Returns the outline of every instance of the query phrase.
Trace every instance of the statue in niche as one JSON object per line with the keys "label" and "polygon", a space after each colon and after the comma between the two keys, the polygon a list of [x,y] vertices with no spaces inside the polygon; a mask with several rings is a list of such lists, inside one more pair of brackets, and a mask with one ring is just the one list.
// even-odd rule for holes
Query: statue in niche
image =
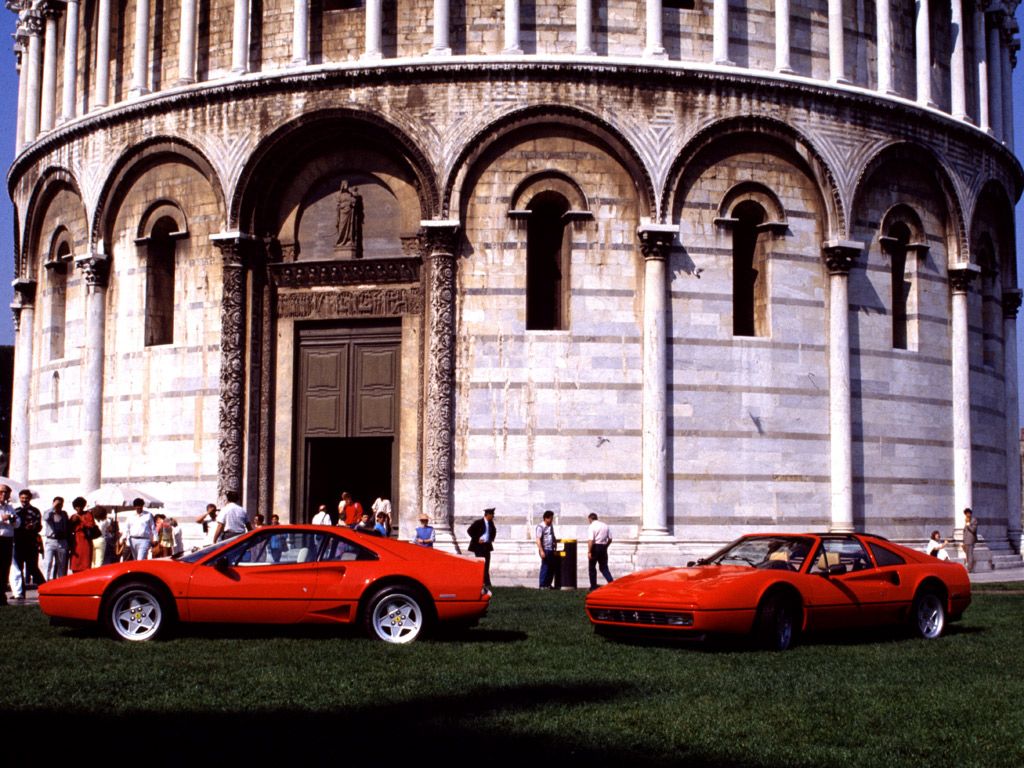
{"label": "statue in niche", "polygon": [[363,204],[362,198],[356,189],[350,189],[347,180],[342,180],[339,187],[337,207],[337,238],[334,251],[355,258],[362,258],[362,242]]}

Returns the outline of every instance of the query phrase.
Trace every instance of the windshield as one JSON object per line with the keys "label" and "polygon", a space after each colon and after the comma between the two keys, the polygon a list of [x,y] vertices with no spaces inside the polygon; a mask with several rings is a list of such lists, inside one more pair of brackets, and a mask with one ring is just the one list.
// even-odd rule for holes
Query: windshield
{"label": "windshield", "polygon": [[788,570],[799,571],[808,555],[814,540],[809,538],[789,536],[744,537],[708,558],[700,561],[700,564],[727,565],[745,565],[756,568]]}
{"label": "windshield", "polygon": [[216,543],[192,549],[192,551],[178,558],[184,562],[195,563],[202,559],[214,550],[223,546],[225,542],[221,541]]}

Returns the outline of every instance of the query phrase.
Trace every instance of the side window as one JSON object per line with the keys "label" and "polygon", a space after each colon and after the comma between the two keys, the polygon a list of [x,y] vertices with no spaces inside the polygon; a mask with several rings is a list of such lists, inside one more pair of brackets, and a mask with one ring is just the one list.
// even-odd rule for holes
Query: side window
{"label": "side window", "polygon": [[311,563],[316,561],[319,549],[324,535],[305,532],[276,533],[268,531],[258,536],[253,537],[227,552],[225,556],[230,564],[237,567],[243,567]]}
{"label": "side window", "polygon": [[867,554],[862,545],[855,539],[825,539],[815,555],[810,572],[814,574],[822,574],[830,570],[833,575],[868,569],[872,566]]}
{"label": "side window", "polygon": [[905,559],[901,556],[887,549],[872,542],[868,542],[868,546],[874,559],[876,564],[880,567],[892,566],[905,564]]}
{"label": "side window", "polygon": [[320,562],[337,562],[356,561],[377,560],[376,554],[342,537],[329,536],[320,558]]}
{"label": "side window", "polygon": [[526,281],[527,287],[526,330],[566,330],[568,326],[569,267],[571,260],[571,227],[566,226],[569,203],[560,193],[545,191],[535,196],[529,204],[530,216],[528,220]]}

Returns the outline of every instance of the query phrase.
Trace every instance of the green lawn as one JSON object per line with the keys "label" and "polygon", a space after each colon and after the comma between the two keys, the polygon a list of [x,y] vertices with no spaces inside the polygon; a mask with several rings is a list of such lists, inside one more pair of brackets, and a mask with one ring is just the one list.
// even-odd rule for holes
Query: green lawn
{"label": "green lawn", "polygon": [[776,654],[732,646],[626,646],[594,636],[582,613],[583,593],[497,588],[489,616],[475,629],[455,637],[393,647],[335,631],[220,628],[190,630],[169,641],[139,645],[115,643],[93,633],[52,628],[36,608],[0,608],[0,722],[8,734],[23,730],[40,735],[27,756],[41,757],[50,734],[65,744],[69,759],[86,742],[118,761],[137,751],[143,763],[176,763],[199,748],[206,759],[267,763],[282,749],[289,765],[367,763],[419,764],[435,754],[457,764],[590,764],[856,767],[948,765],[1021,768],[1024,758],[1024,590],[984,585],[964,618],[942,640],[927,642],[889,634],[811,639],[789,652]]}

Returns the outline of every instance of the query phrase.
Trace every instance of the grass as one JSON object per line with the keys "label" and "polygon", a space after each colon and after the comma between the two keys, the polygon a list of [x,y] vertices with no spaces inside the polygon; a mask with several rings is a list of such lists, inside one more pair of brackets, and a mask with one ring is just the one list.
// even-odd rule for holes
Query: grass
{"label": "grass", "polygon": [[[111,750],[140,749],[146,763],[175,763],[198,748],[202,763],[221,758],[266,764],[282,749],[291,763],[411,762],[424,763],[432,756],[457,764],[589,764],[757,766],[890,766],[940,764],[1018,768],[1024,761],[1024,593],[987,584],[963,619],[941,641],[925,642],[890,634],[813,638],[782,655],[731,646],[625,645],[595,637],[582,614],[583,593],[498,588],[488,617],[474,631],[397,648],[328,629],[190,628],[169,641],[139,645],[117,644],[92,632],[52,628],[36,608],[0,608],[0,717],[7,732],[53,733],[71,749],[79,738],[97,746],[109,737]],[[20,740],[6,739],[5,759],[15,760]],[[33,739],[24,748],[37,757],[41,743]]]}

